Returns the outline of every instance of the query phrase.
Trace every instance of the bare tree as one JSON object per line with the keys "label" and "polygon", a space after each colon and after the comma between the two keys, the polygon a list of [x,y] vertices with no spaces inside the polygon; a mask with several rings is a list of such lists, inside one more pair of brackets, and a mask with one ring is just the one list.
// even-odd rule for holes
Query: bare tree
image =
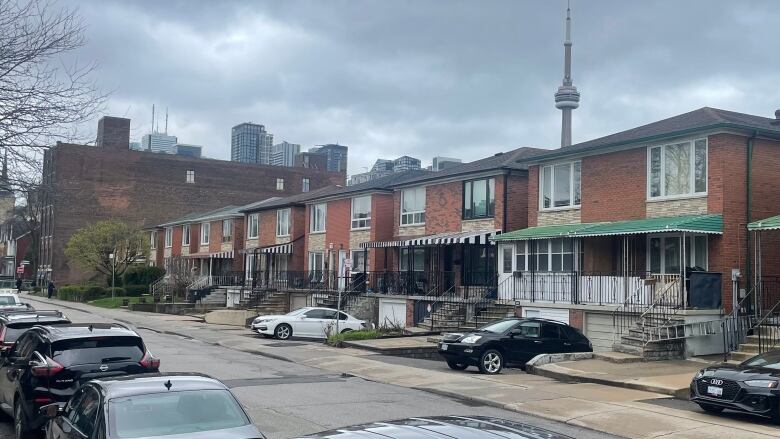
{"label": "bare tree", "polygon": [[74,10],[56,7],[48,0],[0,0],[0,148],[8,159],[9,181],[0,184],[8,186],[0,189],[14,190],[23,185],[22,178],[38,171],[43,149],[58,141],[72,141],[81,138],[77,127],[82,123],[93,119],[102,108],[107,95],[100,92],[90,78],[96,64],[68,64],[63,55],[85,44],[83,24]]}
{"label": "bare tree", "polygon": [[167,262],[166,268],[165,281],[168,285],[174,297],[181,298],[185,298],[187,294],[187,288],[197,277],[191,266],[191,261],[186,258],[179,256],[172,256]]}

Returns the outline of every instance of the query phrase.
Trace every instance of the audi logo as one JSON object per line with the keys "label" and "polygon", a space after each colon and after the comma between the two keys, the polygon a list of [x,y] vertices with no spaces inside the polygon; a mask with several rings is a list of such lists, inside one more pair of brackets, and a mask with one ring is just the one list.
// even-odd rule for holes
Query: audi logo
{"label": "audi logo", "polygon": [[107,371],[109,368],[109,366],[105,364],[101,364],[99,368],[100,371]]}
{"label": "audi logo", "polygon": [[714,385],[721,385],[723,384],[723,380],[717,379],[712,379],[710,383]]}

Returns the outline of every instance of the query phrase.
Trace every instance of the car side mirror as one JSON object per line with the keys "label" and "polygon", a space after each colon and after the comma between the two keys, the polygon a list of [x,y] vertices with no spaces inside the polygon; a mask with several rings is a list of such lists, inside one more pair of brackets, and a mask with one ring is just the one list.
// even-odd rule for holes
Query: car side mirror
{"label": "car side mirror", "polygon": [[523,334],[523,332],[519,329],[512,329],[509,334],[511,337],[522,336]]}
{"label": "car side mirror", "polygon": [[63,412],[62,408],[56,402],[51,404],[45,405],[39,408],[39,414],[44,417],[50,419],[56,418],[58,416]]}

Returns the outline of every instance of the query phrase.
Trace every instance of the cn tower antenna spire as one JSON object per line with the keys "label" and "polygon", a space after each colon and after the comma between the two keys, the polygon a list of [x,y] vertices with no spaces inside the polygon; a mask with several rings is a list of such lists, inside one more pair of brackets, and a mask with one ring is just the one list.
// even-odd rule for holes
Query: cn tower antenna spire
{"label": "cn tower antenna spire", "polygon": [[555,98],[556,108],[562,110],[562,118],[561,147],[570,146],[572,142],[572,110],[578,108],[580,99],[580,94],[577,89],[573,84],[571,73],[571,49],[573,44],[571,38],[571,12],[570,3],[567,3],[567,7],[565,25],[564,56],[564,77],[561,85],[555,94]]}

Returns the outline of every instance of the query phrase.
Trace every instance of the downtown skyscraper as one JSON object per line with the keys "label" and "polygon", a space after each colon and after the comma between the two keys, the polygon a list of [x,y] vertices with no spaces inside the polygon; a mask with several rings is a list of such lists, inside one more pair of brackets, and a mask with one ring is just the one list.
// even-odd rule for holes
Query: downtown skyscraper
{"label": "downtown skyscraper", "polygon": [[233,126],[231,133],[231,161],[235,161],[247,163],[271,164],[271,157],[273,150],[273,135],[267,132],[263,125],[248,122]]}

